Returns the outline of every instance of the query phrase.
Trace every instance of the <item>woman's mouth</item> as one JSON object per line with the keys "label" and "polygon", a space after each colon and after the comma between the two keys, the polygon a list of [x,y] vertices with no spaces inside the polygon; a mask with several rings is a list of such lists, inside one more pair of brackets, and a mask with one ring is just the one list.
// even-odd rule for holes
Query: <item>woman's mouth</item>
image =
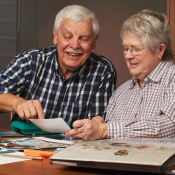
{"label": "woman's mouth", "polygon": [[130,63],[130,67],[133,68],[139,65],[137,64],[139,63]]}

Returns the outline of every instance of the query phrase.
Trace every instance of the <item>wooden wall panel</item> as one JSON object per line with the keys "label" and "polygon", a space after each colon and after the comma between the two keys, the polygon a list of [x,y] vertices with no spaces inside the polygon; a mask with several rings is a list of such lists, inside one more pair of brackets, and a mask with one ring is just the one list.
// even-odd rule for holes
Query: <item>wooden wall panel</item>
{"label": "wooden wall panel", "polygon": [[167,16],[171,27],[172,37],[172,46],[174,58],[175,60],[175,0],[167,0]]}

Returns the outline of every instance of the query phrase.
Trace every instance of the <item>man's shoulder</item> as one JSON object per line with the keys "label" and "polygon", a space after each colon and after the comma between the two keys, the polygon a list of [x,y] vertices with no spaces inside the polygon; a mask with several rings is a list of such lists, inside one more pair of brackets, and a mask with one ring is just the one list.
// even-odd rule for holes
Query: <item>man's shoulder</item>
{"label": "man's shoulder", "polygon": [[24,55],[26,54],[33,55],[37,55],[39,54],[44,55],[42,54],[46,55],[49,55],[54,52],[56,51],[56,47],[54,46],[49,46],[51,47],[39,48],[35,48],[28,50],[23,53]]}
{"label": "man's shoulder", "polygon": [[102,63],[112,64],[110,60],[106,57],[102,55],[99,55],[93,52],[90,54],[90,59],[97,62]]}
{"label": "man's shoulder", "polygon": [[50,61],[52,56],[54,59],[54,57],[56,53],[56,47],[54,46],[50,46],[52,47],[42,48],[35,48],[28,50],[24,51],[23,53],[19,54],[15,57],[15,61],[24,63],[25,62],[36,62],[44,60],[46,61],[47,60],[46,58],[48,57]]}
{"label": "man's shoulder", "polygon": [[90,55],[90,61],[96,63],[96,64],[100,64],[102,66],[107,67],[111,67],[109,68],[114,69],[114,67],[111,61],[106,57],[102,55],[98,55],[98,54],[92,52]]}

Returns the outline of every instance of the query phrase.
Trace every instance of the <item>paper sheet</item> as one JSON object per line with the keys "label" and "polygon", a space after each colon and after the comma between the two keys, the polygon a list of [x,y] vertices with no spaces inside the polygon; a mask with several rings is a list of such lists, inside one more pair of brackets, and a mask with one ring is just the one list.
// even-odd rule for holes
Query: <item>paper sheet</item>
{"label": "paper sheet", "polygon": [[42,140],[47,142],[60,143],[71,145],[76,143],[76,141],[74,140],[62,140],[52,139],[44,137],[33,137],[33,138]]}
{"label": "paper sheet", "polygon": [[54,118],[52,119],[29,119],[30,121],[36,125],[41,129],[44,131],[54,133],[64,133],[69,130],[71,129],[62,118]]}
{"label": "paper sheet", "polygon": [[[17,162],[24,161],[26,161],[30,159],[20,158],[9,157],[1,156],[0,154],[0,165],[5,164]],[[23,155],[24,157],[24,153],[22,152],[14,152],[16,153],[11,153],[9,154],[16,155]]]}

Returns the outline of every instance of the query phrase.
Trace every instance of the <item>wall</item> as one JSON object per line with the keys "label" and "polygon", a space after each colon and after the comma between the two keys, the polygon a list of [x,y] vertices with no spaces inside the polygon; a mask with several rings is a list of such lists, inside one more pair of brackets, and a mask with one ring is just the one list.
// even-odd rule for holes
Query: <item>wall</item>
{"label": "wall", "polygon": [[[8,65],[7,64],[11,61],[13,56],[15,56],[17,52],[16,53],[17,44],[16,46],[17,36],[17,24],[17,0],[0,0],[0,70],[1,70]],[[1,129],[3,127],[3,123],[8,123],[9,121],[9,113],[0,113],[0,127]]]}
{"label": "wall", "polygon": [[[167,14],[171,29],[171,32],[172,36],[175,36],[175,1],[173,0],[167,0]],[[175,62],[175,37],[172,37],[172,47],[174,59],[174,64]]]}
{"label": "wall", "polygon": [[16,51],[17,45],[16,47],[17,35],[16,37],[17,29],[17,0],[0,0],[0,62],[1,62],[0,66],[0,70],[1,70],[11,61],[10,57],[11,59],[17,53]]}
{"label": "wall", "polygon": [[55,16],[59,10],[68,5],[74,4],[78,4],[83,5],[91,9],[96,15],[99,21],[101,28],[100,35],[98,40],[97,45],[94,51],[109,58],[113,63],[118,73],[117,83],[118,87],[120,85],[131,77],[126,66],[125,62],[121,53],[119,53],[119,48],[121,43],[119,35],[120,31],[120,27],[123,21],[128,17],[133,14],[138,12],[143,9],[149,9],[154,10],[160,12],[166,13],[166,0],[147,0],[143,1],[137,0],[84,0],[47,0],[21,0],[21,32],[18,38],[18,51],[21,52],[28,49],[35,47],[46,47],[52,44],[52,29],[54,21]]}
{"label": "wall", "polygon": [[19,21],[20,25],[19,29],[18,38],[17,44],[18,44],[17,52],[20,53],[24,51],[29,49],[38,47],[39,45],[39,29],[40,31],[39,24],[39,5],[38,7],[39,1],[37,0],[18,0],[19,12]]}
{"label": "wall", "polygon": [[89,8],[95,12],[100,24],[101,28],[100,36],[97,45],[96,49],[94,51],[107,57],[112,61],[118,73],[118,79],[117,81],[119,85],[127,80],[131,77],[125,64],[123,57],[119,52],[119,48],[121,43],[119,35],[120,31],[120,27],[123,21],[129,16],[143,9],[151,9],[160,12],[166,13],[166,0],[147,0],[143,1],[137,0],[82,0],[51,0],[52,3],[48,3],[48,0],[39,0],[39,47],[44,47],[52,44],[52,28],[55,16],[58,11],[67,5],[76,4],[80,4],[85,6]]}

